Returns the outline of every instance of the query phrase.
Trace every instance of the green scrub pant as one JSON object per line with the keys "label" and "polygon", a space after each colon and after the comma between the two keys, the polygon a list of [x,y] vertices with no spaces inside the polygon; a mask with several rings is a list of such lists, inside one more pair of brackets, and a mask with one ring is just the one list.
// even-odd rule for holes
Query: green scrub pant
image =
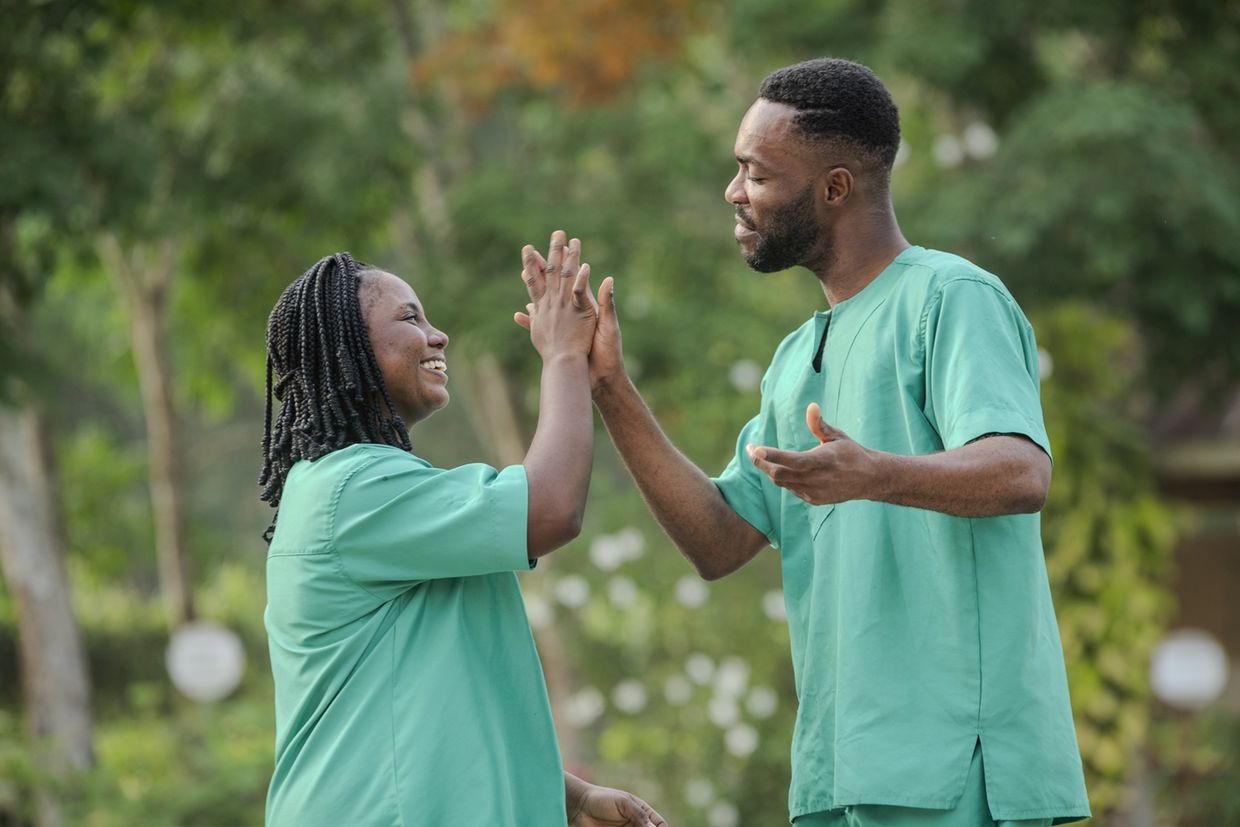
{"label": "green scrub pant", "polygon": [[952,810],[941,810],[882,805],[855,805],[841,809],[805,815],[794,819],[795,827],[1050,827],[1053,818],[996,821],[991,818],[986,797],[980,745],[975,747],[964,792],[956,808]]}

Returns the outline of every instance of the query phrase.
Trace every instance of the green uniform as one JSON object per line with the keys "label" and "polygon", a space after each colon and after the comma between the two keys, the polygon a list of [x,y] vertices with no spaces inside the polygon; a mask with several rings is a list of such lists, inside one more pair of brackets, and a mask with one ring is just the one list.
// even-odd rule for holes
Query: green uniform
{"label": "green uniform", "polygon": [[562,825],[566,823],[563,773],[542,672],[514,572],[530,568],[526,546],[528,492],[524,469],[517,465],[498,472],[481,464],[442,470],[393,447],[361,443],[294,466],[287,480],[267,564],[268,602],[265,618],[276,690],[276,763],[267,801],[267,825],[298,827],[345,825]]}
{"label": "green uniform", "polygon": [[1055,818],[1058,824],[1084,818],[1089,812],[1036,514],[971,519],[867,500],[812,507],[773,483],[748,460],[746,443],[803,451],[819,444],[804,422],[808,402],[820,403],[824,418],[865,447],[910,456],[954,449],[987,434],[1022,434],[1050,452],[1040,409],[1038,360],[1032,329],[1001,281],[959,257],[915,247],[905,250],[859,294],[810,319],[781,343],[763,380],[761,411],[740,433],[736,456],[716,482],[731,507],[779,548],[799,706],[792,748],[791,817],[868,803],[934,809],[954,809],[964,792],[974,746],[981,742],[989,807],[996,820]]}

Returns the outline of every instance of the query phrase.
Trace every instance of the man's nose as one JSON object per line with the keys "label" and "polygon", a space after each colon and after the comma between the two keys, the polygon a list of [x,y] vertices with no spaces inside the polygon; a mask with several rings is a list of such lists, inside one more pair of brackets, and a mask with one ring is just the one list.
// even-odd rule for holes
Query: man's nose
{"label": "man's nose", "polygon": [[743,178],[743,172],[738,172],[729,183],[725,189],[725,200],[729,203],[735,205],[747,203],[747,198],[745,194],[742,178]]}

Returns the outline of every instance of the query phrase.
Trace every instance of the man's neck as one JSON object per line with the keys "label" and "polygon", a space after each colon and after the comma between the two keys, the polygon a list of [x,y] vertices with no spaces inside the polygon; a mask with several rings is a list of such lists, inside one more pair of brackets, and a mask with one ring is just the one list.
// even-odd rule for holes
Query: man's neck
{"label": "man's neck", "polygon": [[903,235],[888,202],[886,210],[874,212],[858,212],[836,226],[831,258],[811,269],[822,284],[822,293],[827,295],[827,304],[833,307],[859,293],[885,270],[895,257],[911,246]]}
{"label": "man's neck", "polygon": [[893,216],[890,221],[870,228],[868,232],[856,233],[842,232],[838,234],[833,257],[823,268],[812,268],[821,283],[829,305],[833,307],[859,293],[885,270],[901,252],[911,246],[902,234]]}

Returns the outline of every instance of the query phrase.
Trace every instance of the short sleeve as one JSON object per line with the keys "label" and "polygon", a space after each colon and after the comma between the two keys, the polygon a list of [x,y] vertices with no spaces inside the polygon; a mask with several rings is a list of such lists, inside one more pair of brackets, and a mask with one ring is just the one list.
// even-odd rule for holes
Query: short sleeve
{"label": "short sleeve", "polygon": [[1051,455],[1040,403],[1037,349],[1032,329],[1013,299],[1000,288],[982,280],[960,279],[945,283],[929,300],[921,331],[925,350],[926,414],[938,431],[945,449],[957,448],[988,434],[1019,434],[1027,437]]}
{"label": "short sleeve", "polygon": [[402,589],[417,581],[526,570],[532,567],[527,554],[528,483],[523,466],[515,465],[499,471],[483,464],[469,464],[446,470],[434,468],[410,455],[394,451],[352,473],[341,486],[334,511],[332,538],[346,574],[368,591],[380,593],[394,586]]}
{"label": "short sleeve", "polygon": [[745,446],[750,443],[760,445],[774,443],[766,437],[765,412],[756,416],[745,425],[738,436],[735,455],[720,475],[712,479],[727,503],[739,516],[764,535],[773,547],[779,548],[779,538],[770,515],[765,488],[770,483],[768,478],[757,469],[745,452]]}

